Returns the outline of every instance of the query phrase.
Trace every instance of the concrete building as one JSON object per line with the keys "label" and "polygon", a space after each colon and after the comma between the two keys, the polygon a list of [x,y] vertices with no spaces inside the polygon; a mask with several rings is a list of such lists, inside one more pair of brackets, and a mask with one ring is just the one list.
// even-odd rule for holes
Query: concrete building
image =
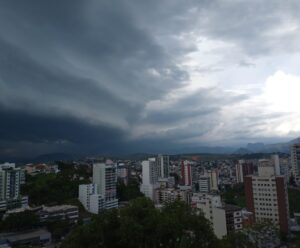
{"label": "concrete building", "polygon": [[87,184],[79,186],[79,199],[87,211],[94,213],[98,213],[105,209],[118,208],[118,201],[116,193],[116,188],[117,178],[116,169],[114,165],[110,162],[108,163],[97,163],[93,164],[93,184]]}
{"label": "concrete building", "polygon": [[51,233],[44,229],[35,229],[33,230],[10,233],[1,233],[0,235],[0,239],[3,240],[8,240],[10,245],[13,247],[20,247],[24,245],[36,247],[44,247],[50,244],[51,242]]}
{"label": "concrete building", "polygon": [[128,175],[129,175],[128,171],[129,171],[127,166],[123,163],[119,163],[117,166],[117,176],[118,180],[121,180],[126,186],[128,183],[128,177],[129,179]]}
{"label": "concrete building", "polygon": [[41,222],[49,221],[66,220],[67,220],[71,223],[77,223],[79,216],[78,206],[66,205],[57,205],[59,206],[54,206],[48,207],[44,206],[41,210],[36,213],[39,217]]}
{"label": "concrete building", "polygon": [[186,160],[181,162],[181,177],[182,185],[188,186],[192,186],[192,166],[190,162]]}
{"label": "concrete building", "polygon": [[169,176],[169,156],[165,155],[159,154],[157,158],[158,173],[158,177],[161,178],[168,178]]}
{"label": "concrete building", "polygon": [[199,181],[198,179],[199,187],[199,192],[204,193],[209,193],[211,190],[211,186],[210,177],[208,176],[200,176]]}
{"label": "concrete building", "polygon": [[159,186],[158,180],[159,178],[159,170],[158,165],[155,158],[149,158],[148,160],[144,161],[142,161],[142,183],[140,187],[140,191],[147,197],[153,200],[154,200],[155,196],[155,191]]}
{"label": "concrete building", "polygon": [[254,172],[254,166],[252,162],[247,161],[243,160],[239,160],[237,164],[235,165],[236,177],[236,182],[239,183],[243,183],[244,181],[244,177],[248,175],[252,175]]}
{"label": "concrete building", "polygon": [[290,159],[291,163],[292,171],[293,176],[298,178],[300,174],[300,142],[296,144],[293,144],[291,147],[291,155]]}
{"label": "concrete building", "polygon": [[283,233],[288,233],[289,227],[289,208],[288,201],[287,186],[285,177],[280,175],[276,175],[274,164],[269,160],[259,160],[258,171],[257,175],[249,175],[245,177],[245,190],[246,198],[247,210],[253,213],[255,222],[259,223],[266,222],[271,222],[280,229]]}
{"label": "concrete building", "polygon": [[182,202],[188,203],[190,202],[191,194],[191,190],[178,189],[170,188],[160,188],[155,190],[155,203],[158,204],[162,204],[169,203],[173,202],[177,200],[184,201]]}
{"label": "concrete building", "polygon": [[213,229],[215,234],[219,239],[225,236],[230,232],[234,232],[243,229],[243,224],[242,211],[239,207],[231,205],[223,205],[220,195],[212,194],[207,194],[195,193],[191,199],[191,203],[192,207],[196,208],[202,211],[204,215],[212,224]]}
{"label": "concrete building", "polygon": [[226,210],[222,209],[222,204],[220,196],[218,195],[203,194],[195,193],[197,194],[193,194],[191,201],[191,205],[196,208],[200,210],[204,214],[205,218],[209,220],[211,222],[215,235],[219,238],[221,238],[227,235],[226,222],[226,216],[225,211]]}
{"label": "concrete building", "polygon": [[0,209],[3,210],[17,208],[28,205],[28,197],[22,197],[20,193],[20,188],[21,184],[25,183],[25,177],[24,170],[15,167],[15,164],[11,163],[3,163],[5,164],[0,164]]}
{"label": "concrete building", "polygon": [[210,181],[210,189],[214,191],[218,191],[219,190],[218,185],[218,171],[216,170],[208,170],[207,173],[208,177],[209,175]]}

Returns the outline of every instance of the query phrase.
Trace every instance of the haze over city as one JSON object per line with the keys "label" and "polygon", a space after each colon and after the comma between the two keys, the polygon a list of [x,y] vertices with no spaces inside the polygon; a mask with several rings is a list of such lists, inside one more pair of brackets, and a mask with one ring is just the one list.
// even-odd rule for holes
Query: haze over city
{"label": "haze over city", "polygon": [[28,0],[24,1],[0,1],[0,157],[22,157],[54,152],[85,154],[150,152],[195,151],[200,147],[228,146],[238,148],[250,142],[276,143],[289,141],[300,136],[300,76],[299,71],[300,45],[300,2],[296,0],[250,1],[229,0],[225,1],[162,0],[102,1],[57,0],[47,1]]}

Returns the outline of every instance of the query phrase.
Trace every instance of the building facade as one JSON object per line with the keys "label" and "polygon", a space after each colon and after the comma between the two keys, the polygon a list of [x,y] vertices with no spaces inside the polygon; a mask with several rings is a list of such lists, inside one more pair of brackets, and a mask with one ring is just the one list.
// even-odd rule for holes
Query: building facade
{"label": "building facade", "polygon": [[24,207],[28,205],[28,197],[24,196],[23,198],[20,193],[20,188],[21,184],[25,183],[25,171],[20,168],[16,168],[14,163],[5,163],[0,165],[0,209],[3,210]]}
{"label": "building facade", "polygon": [[115,165],[111,163],[97,163],[93,164],[93,183],[89,184],[79,185],[79,199],[87,211],[94,213],[98,213],[105,209],[118,208],[118,202],[116,189],[117,179],[116,169]]}
{"label": "building facade", "polygon": [[142,183],[140,187],[140,191],[147,197],[153,200],[154,200],[155,196],[155,191],[159,186],[158,180],[159,178],[159,168],[157,162],[155,158],[149,158],[148,160],[142,161]]}
{"label": "building facade", "polygon": [[300,143],[296,143],[291,146],[291,155],[290,160],[292,169],[292,173],[294,177],[299,177],[300,173]]}
{"label": "building facade", "polygon": [[169,156],[165,155],[159,154],[157,158],[158,174],[159,178],[168,178],[169,176]]}
{"label": "building facade", "polygon": [[236,177],[236,182],[239,183],[243,183],[244,181],[244,177],[248,175],[252,175],[254,172],[254,166],[252,162],[247,161],[243,160],[239,160],[237,164],[235,165]]}
{"label": "building facade", "polygon": [[289,209],[288,200],[287,185],[285,177],[280,175],[276,175],[275,167],[271,161],[267,160],[260,160],[258,167],[258,173],[255,175],[249,175],[245,177],[245,189],[247,210],[253,213],[255,222],[259,223],[268,222],[272,223],[280,229],[284,233],[288,233],[289,227]]}

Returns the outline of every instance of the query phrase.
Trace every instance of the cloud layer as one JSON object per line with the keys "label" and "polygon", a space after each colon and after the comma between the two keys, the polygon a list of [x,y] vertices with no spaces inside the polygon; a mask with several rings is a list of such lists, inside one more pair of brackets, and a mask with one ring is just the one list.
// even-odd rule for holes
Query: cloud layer
{"label": "cloud layer", "polygon": [[163,152],[201,146],[230,145],[238,146],[253,141],[277,141],[292,138],[300,134],[299,96],[293,93],[299,90],[300,78],[298,68],[299,64],[300,20],[299,16],[300,4],[297,0],[279,1],[206,1],[184,0],[146,1],[52,0],[42,2],[37,0],[19,1],[0,1],[0,156],[27,155],[52,151],[64,151],[80,153],[112,153],[146,151]]}

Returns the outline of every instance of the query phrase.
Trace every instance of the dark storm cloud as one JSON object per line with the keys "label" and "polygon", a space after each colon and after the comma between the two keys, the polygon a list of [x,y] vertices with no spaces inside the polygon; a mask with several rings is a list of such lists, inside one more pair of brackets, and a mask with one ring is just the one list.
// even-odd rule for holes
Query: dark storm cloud
{"label": "dark storm cloud", "polygon": [[[122,1],[82,0],[34,0],[20,1],[14,0],[0,1],[0,153],[16,154],[26,146],[33,147],[25,152],[62,149],[73,151],[127,152],[155,147],[170,148],[185,140],[204,135],[219,127],[221,122],[220,117],[223,107],[241,102],[251,96],[244,93],[229,94],[226,90],[212,87],[201,88],[195,92],[185,92],[166,107],[167,95],[185,87],[189,82],[192,70],[205,76],[223,72],[227,65],[220,63],[196,66],[190,71],[182,63],[187,54],[198,51],[197,37],[204,39],[219,40],[231,43],[232,47],[245,51],[243,58],[229,51],[231,57],[237,57],[233,65],[243,67],[253,67],[251,56],[261,55],[284,49],[289,40],[288,51],[298,50],[299,37],[291,33],[278,36],[276,27],[283,25],[288,18],[292,22],[299,23],[298,6],[297,1],[237,1],[155,0],[151,1],[129,0]],[[149,103],[156,101],[161,102],[161,107],[154,109],[148,108]],[[260,128],[258,120],[253,117],[252,125]],[[230,132],[239,125],[228,123]],[[135,135],[138,129],[147,130],[139,135]],[[239,139],[240,134],[238,129],[233,139]]]}
{"label": "dark storm cloud", "polygon": [[18,1],[1,2],[0,15],[0,84],[1,88],[0,97],[0,104],[5,111],[13,111],[11,115],[6,112],[1,113],[3,119],[8,119],[3,127],[1,139],[39,142],[44,139],[53,142],[57,139],[67,140],[77,143],[84,143],[88,140],[101,142],[105,140],[112,140],[116,143],[121,142],[121,138],[130,127],[131,123],[136,121],[146,102],[153,99],[158,99],[170,89],[187,79],[187,73],[178,68],[160,45],[144,30],[140,29],[134,14],[125,3],[117,1],[32,1]]}

